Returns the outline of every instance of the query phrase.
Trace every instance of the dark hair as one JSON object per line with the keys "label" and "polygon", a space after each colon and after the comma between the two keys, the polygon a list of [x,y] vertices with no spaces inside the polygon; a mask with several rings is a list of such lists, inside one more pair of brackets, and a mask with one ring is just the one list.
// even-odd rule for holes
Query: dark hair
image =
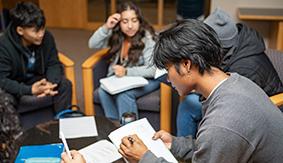
{"label": "dark hair", "polygon": [[15,8],[11,9],[10,13],[11,17],[12,24],[15,28],[19,26],[22,27],[36,27],[36,29],[39,29],[45,27],[45,19],[43,11],[34,4],[30,2],[18,2]]}
{"label": "dark hair", "polygon": [[158,68],[165,68],[169,64],[173,64],[176,68],[176,69],[179,74],[179,66],[182,60],[191,60],[192,64],[198,67],[200,74],[202,74],[206,71],[210,72],[211,67],[215,67],[219,68],[223,58],[221,45],[218,39],[217,35],[212,28],[200,21],[191,19],[182,20],[173,25],[167,30],[161,33],[154,49],[154,53],[153,57],[154,63]]}
{"label": "dark hair", "polygon": [[[140,24],[139,30],[137,31],[136,35],[132,37],[131,42],[131,46],[128,53],[129,62],[134,64],[134,63],[138,62],[138,60],[145,46],[142,40],[145,36],[146,31],[150,32],[151,36],[152,34],[153,39],[155,39],[155,34],[154,30],[144,18],[140,9],[132,2],[126,2],[119,4],[119,5],[117,9],[117,13],[123,13],[121,12],[131,9],[129,10],[134,10],[136,14]],[[113,28],[113,32],[112,35],[109,40],[110,51],[109,52],[110,56],[114,55],[115,54],[121,49],[123,41],[125,38],[125,36],[121,30],[119,24],[118,24]]]}

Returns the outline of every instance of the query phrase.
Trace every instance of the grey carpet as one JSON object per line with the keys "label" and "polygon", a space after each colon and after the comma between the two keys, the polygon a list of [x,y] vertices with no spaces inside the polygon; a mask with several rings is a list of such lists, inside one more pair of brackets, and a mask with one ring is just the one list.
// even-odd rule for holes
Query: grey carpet
{"label": "grey carpet", "polygon": [[82,87],[83,89],[82,80],[82,73],[81,64],[96,50],[89,49],[88,46],[88,40],[92,33],[92,31],[83,30],[71,29],[64,29],[52,28],[48,30],[53,34],[53,35],[55,39],[58,51],[62,52],[63,53],[75,62],[75,69],[76,87],[78,100],[78,104],[82,110],[83,108],[84,110],[83,97],[83,92]]}

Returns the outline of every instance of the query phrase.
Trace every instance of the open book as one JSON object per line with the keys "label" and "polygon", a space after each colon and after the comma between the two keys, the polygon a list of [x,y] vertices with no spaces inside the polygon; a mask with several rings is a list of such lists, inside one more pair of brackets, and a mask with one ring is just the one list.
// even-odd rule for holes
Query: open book
{"label": "open book", "polygon": [[[169,162],[177,163],[177,161],[172,154],[167,148],[163,142],[159,139],[157,140],[153,140],[152,138],[155,132],[154,130],[146,118],[144,118],[127,124],[111,132],[108,137],[109,137],[113,144],[111,146],[111,143],[107,141],[100,141],[96,143],[95,144],[95,148],[92,149],[97,150],[99,149],[101,155],[97,156],[90,156],[91,153],[97,153],[94,151],[88,151],[87,149],[88,147],[89,150],[91,145],[81,150],[80,151],[84,156],[84,158],[86,158],[87,163],[96,160],[104,160],[104,162],[110,162],[114,161],[113,158],[119,159],[121,156],[118,152],[121,142],[121,140],[124,136],[128,136],[133,134],[137,134],[138,136],[144,143],[148,148],[152,152],[158,157],[162,157],[168,161]],[[101,154],[104,150],[106,154]],[[100,147],[96,146],[100,143]],[[105,158],[101,158],[102,155]],[[112,158],[111,161],[108,159]],[[115,149],[116,147],[116,150],[112,150]]]}
{"label": "open book", "polygon": [[148,81],[144,78],[140,76],[129,76],[117,77],[115,75],[101,79],[100,80],[101,88],[102,88],[106,91],[112,95],[125,91],[131,89],[144,86],[148,84]]}

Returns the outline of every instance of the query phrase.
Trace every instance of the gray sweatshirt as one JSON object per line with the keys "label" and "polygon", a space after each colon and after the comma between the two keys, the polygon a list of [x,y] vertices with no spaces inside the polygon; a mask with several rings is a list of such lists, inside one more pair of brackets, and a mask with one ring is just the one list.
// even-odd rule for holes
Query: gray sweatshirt
{"label": "gray sweatshirt", "polygon": [[[211,163],[283,163],[283,115],[279,109],[272,103],[262,89],[248,79],[233,72],[230,77],[219,86],[203,103],[203,118],[199,126],[196,140],[191,139],[191,137],[174,137],[171,149],[174,156],[178,159],[182,159],[186,161],[192,159],[192,162]],[[149,151],[140,159],[140,163],[168,162],[162,158],[158,158]]]}
{"label": "gray sweatshirt", "polygon": [[[127,76],[142,76],[148,78],[153,78],[155,74],[156,68],[155,66],[152,66],[152,60],[153,50],[155,43],[155,41],[153,40],[151,35],[147,32],[146,31],[146,36],[141,40],[144,42],[145,46],[141,55],[138,62],[134,65],[133,65],[126,67],[127,71]],[[107,47],[108,41],[112,34],[112,30],[109,30],[103,26],[102,26],[95,32],[94,33],[89,40],[88,44],[89,48],[94,48],[98,49],[105,48]],[[118,63],[120,55],[120,52],[118,52],[109,67],[107,76],[113,75],[114,73],[112,69],[112,65],[114,65]]]}

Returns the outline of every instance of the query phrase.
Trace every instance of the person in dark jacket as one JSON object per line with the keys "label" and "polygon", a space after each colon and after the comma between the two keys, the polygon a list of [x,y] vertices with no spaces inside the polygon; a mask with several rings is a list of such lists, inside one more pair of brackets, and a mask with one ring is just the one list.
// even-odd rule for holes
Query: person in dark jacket
{"label": "person in dark jacket", "polygon": [[[222,67],[225,72],[236,72],[248,78],[254,82],[264,90],[268,96],[271,96],[283,92],[283,87],[279,77],[276,71],[268,57],[265,53],[265,45],[262,36],[255,30],[241,23],[236,23],[230,18],[228,14],[221,9],[217,8],[210,16],[206,18],[205,23],[214,29],[220,38],[222,44],[226,51],[224,57]],[[229,39],[229,37],[233,37],[233,39]],[[230,36],[234,34],[235,32],[235,36]],[[236,28],[233,30],[231,28]]]}
{"label": "person in dark jacket", "polygon": [[[270,96],[283,92],[283,87],[280,79],[277,73],[268,57],[265,53],[265,45],[262,36],[255,30],[241,23],[234,22],[230,16],[224,11],[218,8],[213,13],[204,20],[204,22],[215,30],[221,42],[224,49],[224,58],[221,66],[224,72],[236,72],[243,76],[244,76],[251,80],[264,90],[267,95]],[[201,108],[202,106],[199,100],[199,96],[195,94],[188,94],[179,105],[177,116],[177,135],[179,136],[196,135],[198,124],[202,118]]]}
{"label": "person in dark jacket", "polygon": [[176,8],[177,16],[177,20],[188,19],[194,19],[203,20],[204,18],[204,8],[205,0],[177,0]]}
{"label": "person in dark jacket", "polygon": [[23,95],[33,95],[39,97],[52,96],[55,113],[58,113],[71,105],[71,82],[64,77],[63,68],[58,58],[58,54],[53,36],[45,28],[45,18],[42,10],[40,9],[34,4],[30,2],[19,2],[15,8],[11,10],[11,22],[4,34],[0,38],[0,88],[14,97],[18,101]]}

